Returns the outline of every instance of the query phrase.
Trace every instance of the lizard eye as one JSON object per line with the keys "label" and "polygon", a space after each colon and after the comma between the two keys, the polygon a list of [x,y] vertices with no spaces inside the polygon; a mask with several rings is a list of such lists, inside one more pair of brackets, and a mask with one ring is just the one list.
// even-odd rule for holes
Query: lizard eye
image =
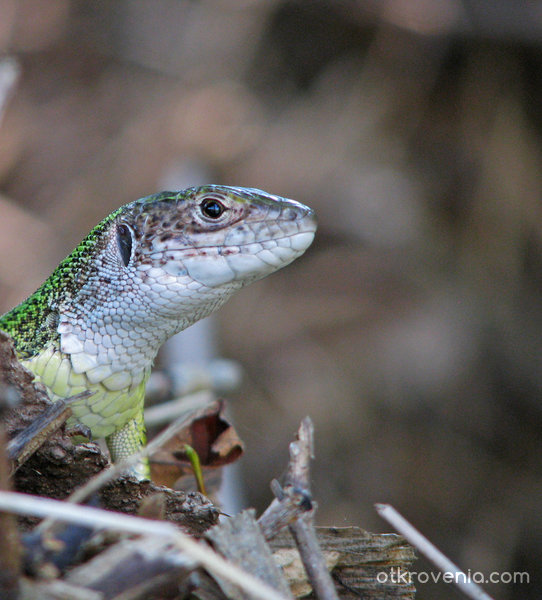
{"label": "lizard eye", "polygon": [[117,241],[120,255],[122,260],[125,267],[127,267],[130,261],[132,250],[132,233],[130,228],[125,224],[121,223],[117,225]]}
{"label": "lizard eye", "polygon": [[223,204],[217,200],[213,199],[207,199],[202,201],[200,205],[200,209],[203,215],[208,218],[213,219],[217,219],[224,213],[225,209]]}

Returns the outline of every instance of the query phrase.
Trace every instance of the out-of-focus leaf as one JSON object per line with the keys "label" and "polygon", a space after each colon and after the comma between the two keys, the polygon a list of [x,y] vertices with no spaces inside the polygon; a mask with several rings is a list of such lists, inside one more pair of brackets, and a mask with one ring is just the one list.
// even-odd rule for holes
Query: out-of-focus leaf
{"label": "out-of-focus leaf", "polygon": [[243,454],[244,448],[243,443],[232,425],[224,415],[225,402],[221,400],[216,400],[191,415],[184,428],[151,456],[151,466],[152,480],[157,484],[175,488],[182,485],[181,479],[188,475],[192,476],[192,469],[184,448],[186,444],[192,447],[198,454],[205,477],[209,470],[218,468],[236,461]]}

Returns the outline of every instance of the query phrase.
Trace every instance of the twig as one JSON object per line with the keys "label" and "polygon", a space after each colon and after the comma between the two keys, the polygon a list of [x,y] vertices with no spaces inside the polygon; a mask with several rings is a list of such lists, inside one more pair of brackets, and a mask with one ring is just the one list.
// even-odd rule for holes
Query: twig
{"label": "twig", "polygon": [[264,583],[225,560],[216,553],[201,543],[194,540],[169,523],[149,520],[90,507],[77,505],[55,500],[11,492],[0,492],[0,511],[39,517],[47,517],[91,527],[101,527],[133,534],[142,534],[170,539],[184,553],[211,573],[224,578],[256,597],[266,600],[285,600],[284,596]]}
{"label": "twig", "polygon": [[87,390],[66,399],[61,399],[53,403],[25,428],[10,440],[7,447],[8,455],[13,463],[13,471],[15,471],[28,460],[54,431],[58,430],[67,420],[72,415],[71,404],[74,402],[88,397],[93,394]]}
{"label": "twig", "polygon": [[176,398],[172,400],[151,406],[145,409],[144,416],[145,423],[148,428],[160,426],[182,419],[186,422],[193,413],[214,401],[216,397],[210,392],[206,390],[202,390],[194,393]]}
{"label": "twig", "polygon": [[310,510],[313,506],[312,500],[303,490],[289,489],[284,491],[277,480],[271,480],[271,489],[275,496],[271,503],[258,520],[258,524],[267,542],[272,539],[284,528],[288,526],[297,519],[308,509]]}
{"label": "twig", "polygon": [[467,596],[473,600],[493,600],[479,585],[474,582],[423,535],[416,529],[399,513],[390,505],[384,504],[374,504],[379,515],[389,523],[430,561],[444,573],[450,573],[453,575],[452,582]]}
{"label": "twig", "polygon": [[317,597],[322,600],[338,600],[338,595],[333,581],[328,571],[327,565],[317,540],[313,522],[313,517],[316,506],[315,504],[313,510],[306,514],[289,526],[290,531],[295,540],[310,582],[314,590]]}
{"label": "twig", "polygon": [[[21,559],[22,553],[17,526],[16,519],[12,514],[0,513],[0,535],[2,542],[0,545],[0,597],[5,598],[7,600],[14,599],[19,597],[19,578],[21,570]],[[0,490],[5,490],[9,489],[9,474],[10,466],[6,452],[6,435],[3,427],[0,423]]]}
{"label": "twig", "polygon": [[333,581],[328,571],[325,559],[317,540],[313,520],[317,505],[312,499],[310,487],[310,461],[313,456],[313,425],[310,418],[306,417],[302,422],[299,428],[296,441],[290,444],[290,457],[284,490],[275,481],[273,490],[280,502],[286,501],[287,504],[296,504],[304,512],[289,524],[289,529],[295,541],[309,580],[317,597],[322,600],[338,600],[338,595]]}
{"label": "twig", "polygon": [[[65,576],[65,581],[89,589],[100,591],[104,598],[112,598],[128,600],[144,600],[148,598],[171,598],[171,594],[176,592],[184,598],[193,587],[190,576],[197,567],[197,563],[183,554],[166,538],[141,536],[137,539],[124,539],[94,556],[89,560],[70,569]],[[238,587],[232,586],[236,594],[239,594]]]}

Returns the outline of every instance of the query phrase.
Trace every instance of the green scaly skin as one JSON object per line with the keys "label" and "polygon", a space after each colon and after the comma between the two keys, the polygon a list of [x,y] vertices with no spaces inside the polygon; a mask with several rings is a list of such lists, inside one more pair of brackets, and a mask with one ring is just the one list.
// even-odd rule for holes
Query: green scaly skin
{"label": "green scaly skin", "polygon": [[[236,290],[285,266],[303,253],[312,241],[316,228],[314,213],[301,204],[253,189],[210,185],[177,192],[164,192],[135,201],[116,210],[95,227],[34,294],[0,318],[0,328],[12,336],[19,359],[47,388],[52,399],[65,398],[89,389],[91,396],[71,404],[73,415],[68,425],[81,424],[90,429],[93,438],[106,438],[113,461],[118,461],[140,450],[146,441],[143,414],[145,387],[156,352],[166,339],[219,308]],[[143,463],[133,470],[139,478],[149,477],[148,465]]]}

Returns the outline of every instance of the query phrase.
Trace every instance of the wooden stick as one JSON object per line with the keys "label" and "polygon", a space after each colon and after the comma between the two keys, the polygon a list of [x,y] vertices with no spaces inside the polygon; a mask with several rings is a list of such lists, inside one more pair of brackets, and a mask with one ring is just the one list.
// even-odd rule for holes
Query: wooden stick
{"label": "wooden stick", "polygon": [[38,450],[54,431],[58,430],[67,420],[71,416],[72,412],[70,405],[73,401],[80,400],[92,395],[90,391],[85,391],[66,399],[61,399],[53,403],[25,428],[10,440],[7,446],[8,457],[13,461],[13,471],[16,471],[33,454]]}
{"label": "wooden stick", "polygon": [[303,513],[289,524],[289,529],[295,541],[310,583],[317,597],[321,600],[338,600],[338,595],[334,583],[328,570],[324,556],[317,540],[316,533],[313,521],[317,506],[312,497],[310,486],[310,461],[313,456],[313,425],[310,418],[306,417],[302,421],[297,434],[297,440],[290,444],[290,457],[284,490],[275,481],[273,490],[280,502],[285,501],[287,505],[296,503]]}
{"label": "wooden stick", "polygon": [[263,600],[286,600],[284,596],[258,579],[226,561],[212,550],[183,533],[170,523],[144,519],[123,514],[24,494],[0,491],[0,511],[39,517],[46,517],[96,528],[103,528],[135,534],[143,534],[170,539],[184,553],[211,573],[222,577],[251,594]]}
{"label": "wooden stick", "polygon": [[422,534],[415,528],[397,511],[391,505],[385,504],[374,504],[378,514],[400,533],[430,561],[443,572],[452,574],[453,576],[451,580],[464,594],[473,600],[493,600],[478,584],[473,581]]}

